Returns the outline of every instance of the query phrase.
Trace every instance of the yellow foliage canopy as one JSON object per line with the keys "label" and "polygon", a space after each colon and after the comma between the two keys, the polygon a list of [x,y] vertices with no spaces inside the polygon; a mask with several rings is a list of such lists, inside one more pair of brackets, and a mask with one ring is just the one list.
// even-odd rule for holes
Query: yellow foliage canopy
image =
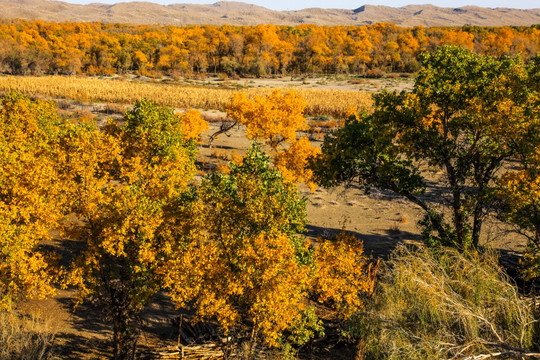
{"label": "yellow foliage canopy", "polygon": [[59,222],[63,216],[63,205],[66,186],[58,170],[58,160],[60,155],[57,151],[58,129],[59,120],[52,104],[41,101],[33,102],[28,98],[16,93],[12,93],[1,101],[0,108],[0,309],[9,307],[13,299],[22,296],[34,298],[42,298],[55,292],[52,286],[53,278],[50,273],[50,257],[38,249],[39,242],[50,239],[49,231],[59,227]]}
{"label": "yellow foliage canopy", "polygon": [[370,294],[373,290],[376,267],[374,270],[368,263],[363,251],[363,245],[353,234],[341,233],[332,241],[325,241],[317,247],[314,257],[315,271],[313,278],[312,291],[318,296],[318,300],[322,302],[331,302],[342,317],[347,318],[362,309],[364,305],[363,296]]}
{"label": "yellow foliage canopy", "polygon": [[226,333],[233,327],[238,326],[243,317],[248,316],[252,319],[255,328],[263,337],[269,346],[278,346],[282,332],[300,318],[306,306],[307,284],[307,269],[296,262],[295,251],[286,235],[277,233],[273,234],[261,233],[237,242],[222,244],[204,241],[191,244],[181,257],[168,265],[164,280],[172,287],[171,296],[180,307],[195,298],[198,317],[209,318],[215,316]]}
{"label": "yellow foliage canopy", "polygon": [[303,113],[307,103],[293,91],[283,94],[278,91],[274,91],[269,96],[265,97],[255,96],[253,100],[249,99],[244,93],[238,93],[234,95],[232,100],[226,109],[229,116],[236,121],[246,126],[246,132],[249,139],[265,139],[271,147],[275,149],[282,141],[294,141],[298,130],[306,129],[307,125]]}
{"label": "yellow foliage canopy", "polygon": [[194,139],[199,140],[201,134],[209,129],[209,123],[201,117],[201,113],[196,110],[191,110],[181,115],[177,115],[181,117],[181,127],[183,136],[187,140]]}
{"label": "yellow foliage canopy", "polygon": [[300,137],[297,141],[293,142],[288,149],[283,150],[277,153],[274,162],[277,168],[280,170],[284,177],[290,181],[299,183],[304,182],[313,192],[317,186],[313,181],[313,171],[308,166],[308,158],[315,156],[321,153],[320,149],[311,145],[311,144],[307,137]]}

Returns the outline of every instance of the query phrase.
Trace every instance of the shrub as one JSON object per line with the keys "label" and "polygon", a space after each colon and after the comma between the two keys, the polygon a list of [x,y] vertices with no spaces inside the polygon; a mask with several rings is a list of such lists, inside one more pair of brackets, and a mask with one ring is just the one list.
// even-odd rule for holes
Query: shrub
{"label": "shrub", "polygon": [[372,301],[363,313],[350,322],[350,334],[363,339],[365,359],[421,359],[458,358],[483,353],[499,352],[504,349],[522,349],[531,346],[533,317],[529,308],[505,273],[499,266],[493,253],[468,252],[461,254],[456,249],[442,248],[412,250],[401,245],[394,251],[380,280]]}
{"label": "shrub", "polygon": [[51,351],[54,335],[46,322],[35,317],[29,316],[23,316],[12,310],[0,311],[0,360],[12,360],[16,359],[23,360],[42,360],[51,358],[50,350]]}
{"label": "shrub", "polygon": [[375,69],[368,69],[364,75],[364,77],[369,78],[381,78],[384,76],[384,72],[382,70],[378,68],[373,68]]}

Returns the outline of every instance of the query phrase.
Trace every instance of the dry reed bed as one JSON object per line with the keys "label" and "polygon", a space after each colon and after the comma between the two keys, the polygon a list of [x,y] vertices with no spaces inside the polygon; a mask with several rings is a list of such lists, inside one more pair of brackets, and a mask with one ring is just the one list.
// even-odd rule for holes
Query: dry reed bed
{"label": "dry reed bed", "polygon": [[[49,98],[60,98],[88,102],[101,102],[131,104],[144,97],[153,100],[162,105],[178,108],[190,108],[223,110],[235,92],[244,92],[251,96],[265,96],[271,93],[274,89],[270,88],[252,88],[235,90],[231,89],[137,82],[121,80],[60,76],[35,77],[31,76],[2,76],[0,80],[0,92],[5,93],[11,90],[18,90],[31,96],[41,96]],[[314,116],[330,115],[339,118],[344,118],[350,108],[370,110],[372,105],[371,96],[367,93],[356,91],[317,89],[295,89],[307,102],[306,114]],[[285,88],[281,91],[287,91],[291,89]]]}
{"label": "dry reed bed", "polygon": [[395,360],[408,359],[486,359],[501,351],[512,350],[515,356],[493,356],[493,358],[538,358],[539,354],[526,352],[535,342],[533,330],[534,320],[528,301],[520,296],[515,285],[498,263],[499,253],[489,250],[483,253],[472,251],[461,252],[450,248],[409,248],[404,245],[398,245],[378,280],[377,290],[365,314],[359,317],[354,330],[364,342],[367,358]]}
{"label": "dry reed bed", "polygon": [[45,319],[30,315],[24,315],[12,310],[2,310],[0,313],[0,360],[11,360],[15,359],[26,360],[43,360],[52,358],[51,353],[53,347],[55,334],[52,331],[50,321]]}

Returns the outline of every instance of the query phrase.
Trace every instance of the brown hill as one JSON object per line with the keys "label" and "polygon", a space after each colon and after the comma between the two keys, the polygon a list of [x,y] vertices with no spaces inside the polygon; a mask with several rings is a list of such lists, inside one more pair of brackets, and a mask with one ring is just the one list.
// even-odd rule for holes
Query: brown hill
{"label": "brown hill", "polygon": [[158,24],[174,25],[209,24],[254,25],[258,24],[297,25],[307,23],[321,25],[364,25],[379,22],[388,22],[407,27],[418,25],[431,26],[455,26],[468,25],[491,26],[540,24],[540,9],[523,10],[504,8],[485,8],[473,6],[458,8],[442,8],[431,5],[411,5],[399,8],[383,6],[364,5],[354,10],[313,8],[294,11],[275,11],[262,7],[245,3],[224,1],[209,5],[182,4],[162,5],[149,2],[130,2],[111,4],[94,3],[86,5],[79,5],[50,0],[0,0],[0,17],[8,19],[38,19],[52,21],[97,21],[113,23]]}

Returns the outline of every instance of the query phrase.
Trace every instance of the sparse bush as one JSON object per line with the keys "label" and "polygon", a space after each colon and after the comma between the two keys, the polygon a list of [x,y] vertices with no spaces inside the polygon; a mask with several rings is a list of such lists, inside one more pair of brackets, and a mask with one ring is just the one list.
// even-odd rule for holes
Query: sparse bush
{"label": "sparse bush", "polygon": [[530,309],[499,265],[495,253],[468,252],[461,254],[456,249],[444,248],[412,250],[400,245],[393,253],[379,282],[372,301],[364,312],[351,322],[350,335],[362,339],[365,359],[442,359],[457,358],[512,349],[517,352],[531,346],[533,317]]}
{"label": "sparse bush", "polygon": [[401,232],[398,222],[394,222],[394,223],[390,228],[388,231],[390,234],[395,235],[400,234]]}
{"label": "sparse bush", "polygon": [[373,69],[368,69],[364,75],[367,78],[381,78],[384,76],[384,72],[380,69],[379,68],[375,68]]}
{"label": "sparse bush", "polygon": [[52,358],[51,352],[54,336],[47,322],[32,316],[24,316],[14,311],[0,311],[0,360],[43,360]]}

